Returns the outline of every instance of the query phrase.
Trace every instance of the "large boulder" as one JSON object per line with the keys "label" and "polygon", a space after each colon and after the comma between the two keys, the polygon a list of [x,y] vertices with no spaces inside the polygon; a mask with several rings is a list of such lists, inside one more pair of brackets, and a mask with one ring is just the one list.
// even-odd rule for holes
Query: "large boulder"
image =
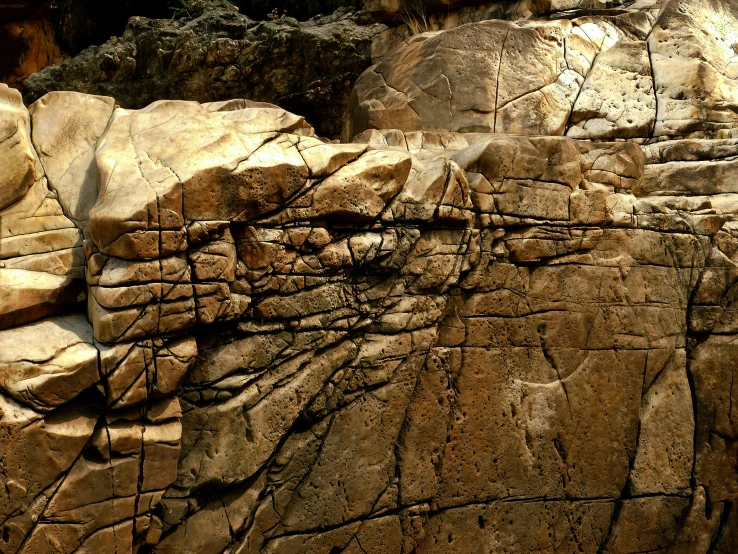
{"label": "large boulder", "polygon": [[[529,22],[483,21],[440,32],[421,34],[368,70],[359,78],[353,92],[344,130],[346,140],[366,129],[400,128],[406,131],[425,130],[565,135],[573,122],[587,128],[586,135],[596,139],[633,135],[633,129],[650,131],[649,121],[655,117],[655,101],[648,94],[650,69],[645,67],[640,53],[633,59],[633,53],[624,49],[608,52],[619,41],[639,41],[644,31],[636,26],[642,13],[598,18],[584,17],[571,21]],[[604,118],[614,118],[614,124],[587,123]],[[638,101],[641,86],[648,102],[642,107]],[[633,87],[634,74],[649,81]],[[619,105],[625,97],[636,106]],[[612,106],[600,105],[610,97]],[[574,136],[583,134],[577,127],[572,132]],[[595,110],[586,103],[598,102]],[[618,80],[607,76],[617,74]]]}

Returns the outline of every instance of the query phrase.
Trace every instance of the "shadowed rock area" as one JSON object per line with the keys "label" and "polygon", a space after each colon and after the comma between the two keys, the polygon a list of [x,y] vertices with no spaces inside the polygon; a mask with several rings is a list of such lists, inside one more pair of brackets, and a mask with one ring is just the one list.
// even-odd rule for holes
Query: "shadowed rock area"
{"label": "shadowed rock area", "polygon": [[342,119],[354,81],[371,63],[372,38],[386,29],[384,25],[369,21],[367,25],[357,22],[358,15],[343,12],[302,23],[288,17],[273,21],[257,21],[239,13],[236,7],[225,1],[199,6],[191,17],[159,20],[133,17],[122,37],[113,38],[102,46],[89,48],[66,62],[35,74],[25,82],[23,89],[27,103],[31,103],[50,91],[71,90],[114,97],[119,105],[128,108],[142,108],[159,99],[180,99],[204,102],[242,97],[254,100],[276,103],[319,123],[318,130],[321,135],[335,137],[341,134]]}
{"label": "shadowed rock area", "polygon": [[[731,554],[738,552],[738,415],[733,408],[738,336],[738,121],[734,93],[738,76],[738,8],[727,0],[618,3],[553,0],[517,6],[539,20],[487,20],[458,25],[446,14],[447,29],[416,34],[358,77],[344,121],[344,142],[324,140],[304,115],[253,98],[210,101],[158,100],[134,110],[113,96],[56,90],[25,106],[18,91],[0,87],[0,554],[464,554],[468,553]],[[192,37],[194,55],[171,54],[203,79],[224,38],[200,46],[198,25],[249,26],[236,12],[219,9],[169,25],[173,42]],[[159,25],[130,35],[28,80],[51,83],[53,72],[80,66],[118,45],[121,52]],[[109,78],[94,83],[103,91],[131,91],[134,82]],[[282,23],[260,23],[248,33],[274,32]],[[353,16],[338,15],[325,25],[356,25]],[[440,2],[433,10],[488,8]],[[161,84],[174,74],[164,69],[149,78]],[[391,15],[401,5],[377,5]]]}

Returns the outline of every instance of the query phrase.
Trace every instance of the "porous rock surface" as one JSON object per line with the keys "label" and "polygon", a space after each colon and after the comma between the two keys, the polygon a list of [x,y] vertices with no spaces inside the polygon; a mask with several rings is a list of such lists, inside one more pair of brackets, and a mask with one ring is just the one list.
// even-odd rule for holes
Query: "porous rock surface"
{"label": "porous rock surface", "polygon": [[[730,52],[710,47],[724,35],[701,34],[707,45],[669,37],[696,36],[709,19],[695,1],[673,0],[658,13],[632,11],[610,20],[476,23],[418,38],[386,59],[387,79],[403,62],[412,65],[391,105],[374,101],[375,123],[341,144],[321,140],[306,119],[274,105],[246,100],[211,102],[161,100],[139,110],[120,108],[112,97],[65,92],[49,93],[26,109],[17,91],[0,87],[0,553],[310,554],[603,553],[729,554],[738,551],[738,416],[733,408],[738,338],[738,126],[727,103],[732,84]],[[442,61],[449,44],[466,55],[480,81],[457,87],[454,99],[500,104],[495,111],[436,110],[443,86],[419,80],[431,74],[454,85]],[[566,71],[581,76],[571,114],[555,120],[557,103],[541,118],[533,88],[567,97]],[[494,45],[503,31],[506,47],[526,51],[527,67],[548,68],[549,86]],[[491,61],[503,74],[492,88],[480,80]],[[648,24],[641,39],[625,24],[639,12]],[[356,84],[357,97],[381,74],[373,67]],[[615,93],[631,118],[609,117]],[[727,22],[735,9],[711,0]],[[667,67],[683,58],[682,73]]]}
{"label": "porous rock surface", "polygon": [[738,137],[738,52],[737,48],[738,6],[730,0],[672,0],[657,10],[650,8],[619,10],[567,19],[513,22],[492,20],[462,26],[447,32],[419,34],[362,75],[354,90],[343,138],[348,139],[366,129],[398,128],[406,131],[433,130],[561,135],[584,139],[684,137],[707,138]]}

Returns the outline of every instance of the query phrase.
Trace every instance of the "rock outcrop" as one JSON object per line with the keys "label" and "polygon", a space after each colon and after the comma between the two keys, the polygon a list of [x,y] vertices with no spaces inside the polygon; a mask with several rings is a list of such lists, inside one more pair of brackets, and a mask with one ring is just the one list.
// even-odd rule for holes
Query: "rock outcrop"
{"label": "rock outcrop", "polygon": [[[270,103],[235,99],[213,102],[160,100],[140,109],[121,108],[117,98],[69,91],[48,93],[26,108],[15,89],[0,89],[0,553],[309,554],[426,554],[484,552],[729,554],[738,551],[738,415],[733,411],[738,336],[738,123],[733,116],[735,7],[725,0],[673,0],[661,9],[606,6],[605,13],[535,22],[485,21],[418,36],[366,72],[357,82],[343,143],[322,140],[305,118]],[[536,9],[594,11],[584,2],[533,3]],[[234,11],[203,16],[241,25]]]}
{"label": "rock outcrop", "polygon": [[[439,130],[558,135],[587,139],[682,137],[727,138],[738,136],[736,125],[738,79],[734,29],[738,28],[738,10],[732,1],[713,0],[707,4],[687,0],[670,1],[655,18],[653,9],[623,11],[614,15],[594,15],[540,22],[486,21],[437,34],[421,34],[371,68],[359,80],[353,94],[344,139],[348,139],[366,129]],[[467,58],[460,64],[458,54],[465,51]]]}
{"label": "rock outcrop", "polygon": [[233,3],[238,6],[240,12],[256,20],[276,19],[282,17],[288,17],[303,21],[318,16],[331,14],[338,10],[343,10],[347,12],[359,12],[363,7],[363,0],[234,0]]}
{"label": "rock outcrop", "polygon": [[253,21],[226,2],[205,5],[204,11],[180,19],[154,20],[138,17],[132,18],[124,35],[98,47],[89,48],[70,60],[35,74],[24,83],[24,97],[29,104],[51,91],[68,90],[114,97],[119,105],[128,108],[142,108],[159,99],[182,99],[202,102],[224,100],[240,97],[279,104],[316,122],[318,134],[335,138],[341,134],[342,118],[355,80],[371,63],[372,39],[387,28],[377,23],[361,24],[355,14],[338,14],[301,23],[289,17],[274,21]]}

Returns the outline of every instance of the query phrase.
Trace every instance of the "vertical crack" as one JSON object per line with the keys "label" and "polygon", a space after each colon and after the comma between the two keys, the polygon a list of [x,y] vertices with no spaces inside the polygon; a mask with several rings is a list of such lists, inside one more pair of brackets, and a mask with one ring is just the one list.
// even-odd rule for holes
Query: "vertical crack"
{"label": "vertical crack", "polygon": [[495,100],[495,107],[493,123],[493,133],[497,132],[496,124],[497,118],[497,111],[499,92],[499,87],[501,70],[502,62],[505,50],[505,45],[508,37],[510,33],[510,30],[508,30],[503,40],[501,47],[496,81]]}

